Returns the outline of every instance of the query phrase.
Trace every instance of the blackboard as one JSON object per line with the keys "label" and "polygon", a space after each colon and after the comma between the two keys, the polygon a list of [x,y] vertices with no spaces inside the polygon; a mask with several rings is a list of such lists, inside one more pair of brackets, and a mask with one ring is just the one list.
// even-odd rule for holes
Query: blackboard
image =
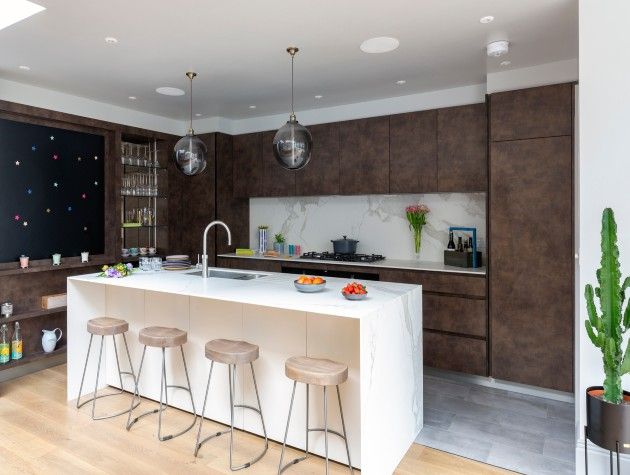
{"label": "blackboard", "polygon": [[80,255],[83,250],[94,254],[104,254],[104,137],[100,135],[0,119],[0,262],[17,261],[22,254],[34,259],[50,258],[53,253],[59,253],[64,257]]}

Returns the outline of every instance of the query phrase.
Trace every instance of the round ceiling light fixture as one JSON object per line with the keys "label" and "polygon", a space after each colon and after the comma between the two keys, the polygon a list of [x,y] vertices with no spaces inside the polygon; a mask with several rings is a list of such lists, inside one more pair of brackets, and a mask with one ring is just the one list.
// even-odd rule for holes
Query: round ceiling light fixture
{"label": "round ceiling light fixture", "polygon": [[249,105],[248,108],[252,110],[256,109],[257,106],[255,105]]}
{"label": "round ceiling light fixture", "polygon": [[387,37],[375,37],[364,41],[360,46],[361,51],[371,54],[375,54],[391,52],[399,47],[400,43],[398,39],[393,37]]}
{"label": "round ceiling light fixture", "polygon": [[396,83],[398,85],[402,85],[406,84],[406,80],[397,80]]}
{"label": "round ceiling light fixture", "polygon": [[187,135],[179,139],[174,148],[175,157],[175,161],[178,168],[182,173],[188,176],[198,175],[205,170],[207,162],[207,148],[203,141],[195,135],[192,125],[193,110],[192,95],[192,83],[197,74],[194,72],[187,72],[186,75],[190,81],[190,126]]}
{"label": "round ceiling light fixture", "polygon": [[287,48],[287,51],[291,57],[291,113],[288,122],[280,128],[275,135],[273,141],[273,151],[276,159],[283,168],[291,170],[297,170],[306,166],[310,160],[313,142],[312,141],[312,136],[309,130],[298,122],[294,110],[294,58],[299,49],[292,46]]}
{"label": "round ceiling light fixture", "polygon": [[316,100],[317,99],[322,99],[323,97],[324,96],[319,94],[314,96]]}
{"label": "round ceiling light fixture", "polygon": [[137,97],[135,96],[129,96],[128,99],[132,101],[138,100],[137,99]]}
{"label": "round ceiling light fixture", "polygon": [[118,43],[118,39],[114,37],[108,36],[110,37],[105,37],[104,41],[107,43],[105,44],[114,45]]}
{"label": "round ceiling light fixture", "polygon": [[500,65],[504,67],[511,65],[511,61],[507,60],[500,62]]}
{"label": "round ceiling light fixture", "polygon": [[490,57],[499,57],[504,55],[509,52],[509,42],[506,40],[501,40],[495,41],[487,44],[487,55]]}
{"label": "round ceiling light fixture", "polygon": [[481,22],[479,23],[485,24],[492,23],[490,22],[494,21],[494,16],[489,15],[487,16],[481,17],[479,21]]}
{"label": "round ceiling light fixture", "polygon": [[21,70],[25,71],[29,71],[32,69],[28,66],[24,65],[20,65],[19,68]]}
{"label": "round ceiling light fixture", "polygon": [[158,87],[157,89],[156,87],[156,92],[163,95],[172,96],[181,96],[185,94],[185,91],[181,89],[173,87]]}

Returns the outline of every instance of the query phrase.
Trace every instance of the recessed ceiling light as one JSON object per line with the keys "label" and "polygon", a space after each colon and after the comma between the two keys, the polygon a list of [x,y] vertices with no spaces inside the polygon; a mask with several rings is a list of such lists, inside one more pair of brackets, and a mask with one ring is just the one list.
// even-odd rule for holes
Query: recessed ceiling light
{"label": "recessed ceiling light", "polygon": [[200,113],[195,113],[196,118],[197,117],[201,117],[203,115]]}
{"label": "recessed ceiling light", "polygon": [[133,101],[137,100],[137,97],[135,96],[129,96],[128,99]]}
{"label": "recessed ceiling light", "polygon": [[506,39],[492,42],[487,45],[487,55],[490,57],[498,57],[507,54],[509,51],[509,43]]}
{"label": "recessed ceiling light", "polygon": [[504,66],[509,66],[511,63],[511,61],[507,60],[500,62],[500,65],[506,67]]}
{"label": "recessed ceiling light", "polygon": [[113,45],[118,43],[118,39],[114,37],[107,37],[103,40],[108,44]]}
{"label": "recessed ceiling light", "polygon": [[323,97],[323,95],[315,95],[315,97],[314,95],[315,99],[322,99]]}
{"label": "recessed ceiling light", "polygon": [[44,10],[46,8],[27,0],[3,0],[0,3],[0,30],[25,19]]}
{"label": "recessed ceiling light", "polygon": [[383,53],[390,52],[398,48],[400,43],[398,39],[391,37],[375,37],[364,41],[360,46],[361,50],[366,53]]}
{"label": "recessed ceiling light", "polygon": [[490,15],[482,17],[479,19],[480,23],[485,24],[491,23],[494,19],[494,17]]}
{"label": "recessed ceiling light", "polygon": [[402,85],[406,84],[406,80],[397,80],[396,83],[398,85]]}
{"label": "recessed ceiling light", "polygon": [[32,69],[28,66],[24,65],[20,65],[19,68],[20,70],[29,71]]}
{"label": "recessed ceiling light", "polygon": [[249,105],[249,109],[256,109],[256,105]]}
{"label": "recessed ceiling light", "polygon": [[163,95],[172,96],[181,96],[185,94],[185,91],[181,89],[173,87],[158,87],[157,89],[156,87],[156,92]]}

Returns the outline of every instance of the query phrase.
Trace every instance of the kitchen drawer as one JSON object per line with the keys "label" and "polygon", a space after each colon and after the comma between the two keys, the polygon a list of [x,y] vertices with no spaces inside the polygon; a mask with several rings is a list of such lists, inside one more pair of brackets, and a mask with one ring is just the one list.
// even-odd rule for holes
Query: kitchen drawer
{"label": "kitchen drawer", "polygon": [[426,329],[438,330],[481,337],[485,338],[487,335],[487,301],[484,299],[475,299],[451,296],[450,295],[432,294],[425,292],[423,295],[423,327]]}
{"label": "kitchen drawer", "polygon": [[448,370],[484,376],[487,376],[487,349],[485,340],[452,335],[425,330],[423,333],[423,344],[424,364],[431,367]]}
{"label": "kitchen drawer", "polygon": [[468,275],[440,272],[411,271],[380,268],[379,271],[381,281],[398,282],[423,285],[423,292],[433,292],[480,297],[486,298],[486,280],[485,275]]}
{"label": "kitchen drawer", "polygon": [[218,267],[257,271],[270,272],[281,272],[280,261],[267,261],[259,259],[245,258],[235,258],[217,257],[217,264]]}

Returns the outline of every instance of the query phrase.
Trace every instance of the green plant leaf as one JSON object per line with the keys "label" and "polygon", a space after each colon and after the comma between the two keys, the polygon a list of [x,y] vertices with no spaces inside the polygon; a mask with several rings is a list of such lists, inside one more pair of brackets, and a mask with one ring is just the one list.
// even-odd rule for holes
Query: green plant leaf
{"label": "green plant leaf", "polygon": [[626,348],[621,364],[620,369],[620,373],[621,375],[626,374],[630,372],[630,341],[628,341],[626,347]]}
{"label": "green plant leaf", "polygon": [[585,320],[585,325],[587,333],[587,334],[595,347],[601,348],[601,346],[600,342],[598,338],[595,334],[593,330],[593,328],[591,324],[588,320]]}
{"label": "green plant leaf", "polygon": [[598,329],[599,319],[596,309],[594,300],[593,291],[593,287],[588,283],[585,288],[585,296],[587,307],[587,311],[590,323],[594,328]]}

